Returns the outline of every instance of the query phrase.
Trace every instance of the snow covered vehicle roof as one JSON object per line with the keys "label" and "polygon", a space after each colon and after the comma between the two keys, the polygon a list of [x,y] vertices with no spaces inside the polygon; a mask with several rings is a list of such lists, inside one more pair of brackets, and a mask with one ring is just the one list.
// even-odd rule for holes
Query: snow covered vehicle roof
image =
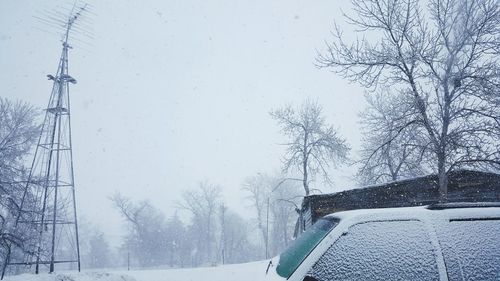
{"label": "snow covered vehicle roof", "polygon": [[500,202],[481,202],[479,203],[454,203],[415,207],[353,210],[328,215],[318,221],[313,227],[297,238],[295,243],[272,261],[276,266],[276,274],[270,274],[269,280],[360,280],[497,280],[500,275],[500,244],[497,239],[500,235]]}

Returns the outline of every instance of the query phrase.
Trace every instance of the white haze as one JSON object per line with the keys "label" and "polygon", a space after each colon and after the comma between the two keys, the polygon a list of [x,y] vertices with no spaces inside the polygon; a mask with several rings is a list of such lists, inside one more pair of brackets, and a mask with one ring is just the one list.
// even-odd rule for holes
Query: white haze
{"label": "white haze", "polygon": [[[360,138],[357,115],[364,105],[362,90],[326,70],[314,67],[316,52],[324,47],[324,40],[329,39],[334,20],[342,20],[339,1],[326,0],[300,1],[283,0],[149,1],[91,1],[97,14],[92,21],[95,39],[82,39],[89,44],[76,43],[70,54],[70,73],[79,83],[71,88],[74,159],[79,215],[98,224],[111,237],[119,238],[122,234],[121,217],[112,207],[107,197],[117,191],[136,199],[148,199],[168,216],[174,212],[174,202],[179,199],[183,189],[195,187],[199,181],[206,180],[222,187],[228,206],[247,217],[253,214],[245,206],[240,188],[245,178],[254,174],[279,172],[284,139],[268,113],[272,109],[288,103],[299,104],[307,97],[318,100],[324,108],[325,115],[347,139],[354,153],[359,146]],[[61,49],[58,36],[41,31],[37,27],[54,31],[33,18],[66,1],[0,0],[0,97],[26,100],[40,108],[46,107],[52,84],[44,76],[55,72]],[[322,188],[321,181],[315,184],[326,192],[352,186],[353,167],[332,171],[335,187]]]}

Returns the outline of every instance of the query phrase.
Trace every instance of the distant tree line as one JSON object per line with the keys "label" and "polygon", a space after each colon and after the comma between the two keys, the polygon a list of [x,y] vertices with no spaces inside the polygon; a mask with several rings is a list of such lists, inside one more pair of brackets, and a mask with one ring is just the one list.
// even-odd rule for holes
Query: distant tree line
{"label": "distant tree line", "polygon": [[[200,182],[197,188],[183,191],[182,200],[176,203],[178,212],[187,214],[188,219],[182,220],[177,212],[167,218],[162,212],[153,206],[147,201],[135,201],[118,193],[110,198],[117,210],[119,210],[124,220],[126,232],[125,238],[119,250],[122,266],[129,265],[133,267],[193,267],[246,262],[263,259],[265,255],[264,243],[267,233],[270,233],[270,245],[269,252],[275,254],[284,249],[292,239],[295,220],[295,203],[276,200],[290,194],[285,185],[270,198],[269,213],[261,213],[256,226],[254,221],[242,218],[224,204],[220,187],[207,182]],[[259,182],[263,184],[261,191],[251,178],[243,189],[249,193],[248,202],[254,207],[267,208],[266,201],[259,200],[255,202],[255,196],[264,196],[268,192],[269,182]],[[263,214],[269,218],[268,222],[269,230],[264,228]],[[297,197],[290,199],[297,201]],[[266,181],[270,178],[261,178]]]}

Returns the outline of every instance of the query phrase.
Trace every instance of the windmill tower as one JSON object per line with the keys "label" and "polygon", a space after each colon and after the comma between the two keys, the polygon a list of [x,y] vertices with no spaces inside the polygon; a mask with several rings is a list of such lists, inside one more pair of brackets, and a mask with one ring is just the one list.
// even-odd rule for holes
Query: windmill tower
{"label": "windmill tower", "polygon": [[10,243],[2,268],[2,279],[7,270],[11,272],[33,271],[37,274],[45,268],[50,272],[54,271],[56,265],[67,264],[66,269],[70,268],[80,270],[80,253],[76,203],[71,132],[71,118],[69,85],[76,84],[76,79],[69,74],[68,67],[68,52],[72,47],[68,44],[72,30],[82,29],[77,25],[88,9],[88,4],[79,7],[73,6],[66,20],[59,20],[52,16],[52,20],[64,28],[62,42],[62,52],[56,74],[47,76],[53,83],[52,89],[30,171],[24,189],[17,216],[13,228],[19,236],[17,243]]}

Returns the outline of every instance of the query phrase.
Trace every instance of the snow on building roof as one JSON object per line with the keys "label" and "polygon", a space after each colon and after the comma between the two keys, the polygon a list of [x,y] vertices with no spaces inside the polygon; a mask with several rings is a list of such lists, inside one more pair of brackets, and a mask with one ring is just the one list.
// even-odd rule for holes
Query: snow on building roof
{"label": "snow on building roof", "polygon": [[[406,207],[428,205],[439,202],[439,196],[438,179],[437,175],[428,175],[421,177],[401,180],[382,184],[347,190],[330,194],[312,195],[305,197],[302,204],[302,212],[307,215],[304,219],[305,225],[314,223],[318,218],[331,213],[347,210],[380,208],[397,207]],[[500,174],[496,173],[470,170],[460,170],[449,173],[448,196],[448,202],[474,202],[483,201],[496,202],[500,201]]]}

